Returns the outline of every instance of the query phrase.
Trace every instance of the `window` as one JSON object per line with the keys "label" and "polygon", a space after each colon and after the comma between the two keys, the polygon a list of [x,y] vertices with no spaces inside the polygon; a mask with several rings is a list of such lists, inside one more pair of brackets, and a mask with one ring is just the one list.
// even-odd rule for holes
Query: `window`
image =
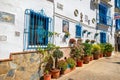
{"label": "window", "polygon": [[106,43],[106,33],[102,32],[100,34],[100,42],[102,43]]}
{"label": "window", "polygon": [[101,23],[105,25],[112,25],[111,11],[111,9],[109,7],[102,3],[100,3],[99,6],[99,23]]}
{"label": "window", "polygon": [[115,6],[116,8],[120,8],[120,0],[115,0]]}
{"label": "window", "polygon": [[107,22],[107,17],[106,19],[107,13],[107,8],[104,6],[100,4],[99,7],[99,11],[100,23],[106,24]]}
{"label": "window", "polygon": [[120,19],[116,19],[116,30],[120,30]]}
{"label": "window", "polygon": [[80,25],[76,25],[76,37],[79,38],[81,37],[81,26]]}
{"label": "window", "polygon": [[36,12],[32,10],[26,10],[25,15],[25,27],[24,31],[25,29],[24,34],[24,39],[25,37],[24,42],[25,42],[24,45],[26,46],[27,44],[27,48],[36,48],[38,46],[44,46],[48,44],[48,28],[50,28],[49,24],[50,25],[51,24],[50,19],[50,18],[44,15],[43,12]]}

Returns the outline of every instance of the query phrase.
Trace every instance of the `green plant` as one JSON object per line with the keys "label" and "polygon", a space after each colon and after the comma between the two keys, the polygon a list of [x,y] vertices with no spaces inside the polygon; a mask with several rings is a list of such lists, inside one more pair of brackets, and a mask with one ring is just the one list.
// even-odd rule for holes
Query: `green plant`
{"label": "green plant", "polygon": [[65,35],[64,35],[66,38],[70,36],[70,33],[69,32],[65,32]]}
{"label": "green plant", "polygon": [[70,67],[71,68],[72,68],[76,65],[76,61],[72,58],[67,58],[66,60],[68,64]]}
{"label": "green plant", "polygon": [[95,43],[95,40],[91,40],[91,43]]}
{"label": "green plant", "polygon": [[71,52],[70,53],[71,57],[77,60],[83,59],[82,58],[84,54],[84,50],[83,49],[84,47],[82,43],[82,39],[78,39],[77,42],[77,44],[76,44],[71,48]]}
{"label": "green plant", "polygon": [[108,43],[106,43],[104,47],[104,51],[105,53],[108,52],[112,52],[114,50],[114,46],[113,48],[112,44]]}
{"label": "green plant", "polygon": [[104,53],[105,47],[105,43],[99,43],[101,44],[97,44],[99,45],[101,49],[100,52],[103,53]]}
{"label": "green plant", "polygon": [[89,43],[90,41],[91,40],[87,39],[86,38],[85,43]]}
{"label": "green plant", "polygon": [[61,59],[58,63],[58,68],[59,68],[64,71],[67,69],[67,65],[68,65],[66,61],[62,60]]}
{"label": "green plant", "polygon": [[84,54],[88,56],[91,55],[91,51],[92,45],[87,43],[83,43],[84,47]]}
{"label": "green plant", "polygon": [[99,54],[101,49],[99,45],[97,44],[93,44],[92,47],[91,52],[94,54]]}
{"label": "green plant", "polygon": [[58,59],[62,58],[63,56],[63,52],[59,50],[59,47],[57,47],[53,52],[53,56],[55,59],[55,69],[57,67]]}

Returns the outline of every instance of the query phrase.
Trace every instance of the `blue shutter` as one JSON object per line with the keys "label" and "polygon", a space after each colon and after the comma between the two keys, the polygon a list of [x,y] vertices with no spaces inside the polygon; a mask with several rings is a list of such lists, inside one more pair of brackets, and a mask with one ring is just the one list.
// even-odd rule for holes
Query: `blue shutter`
{"label": "blue shutter", "polygon": [[119,0],[115,0],[115,7],[117,7],[117,1]]}
{"label": "blue shutter", "polygon": [[116,19],[116,30],[120,30],[120,19]]}
{"label": "blue shutter", "polygon": [[116,19],[116,30],[118,30],[118,19]]}
{"label": "blue shutter", "polygon": [[106,33],[101,32],[100,35],[100,42],[102,43],[106,43]]}
{"label": "blue shutter", "polygon": [[106,43],[106,33],[103,33],[103,43]]}
{"label": "blue shutter", "polygon": [[76,37],[81,37],[81,26],[80,25],[76,25]]}

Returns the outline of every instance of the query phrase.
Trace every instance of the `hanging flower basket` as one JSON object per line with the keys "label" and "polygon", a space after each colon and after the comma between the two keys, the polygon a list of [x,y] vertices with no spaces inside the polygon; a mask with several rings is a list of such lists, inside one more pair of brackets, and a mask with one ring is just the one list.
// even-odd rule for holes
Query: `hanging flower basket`
{"label": "hanging flower basket", "polygon": [[86,33],[87,31],[88,30],[83,30],[83,33]]}
{"label": "hanging flower basket", "polygon": [[76,42],[77,41],[73,38],[72,37],[69,41],[70,44],[72,44]]}
{"label": "hanging flower basket", "polygon": [[95,43],[95,40],[91,40],[91,43]]}
{"label": "hanging flower basket", "polygon": [[91,41],[88,39],[86,39],[85,42],[88,43]]}
{"label": "hanging flower basket", "polygon": [[94,38],[96,38],[99,34],[100,33],[95,33]]}

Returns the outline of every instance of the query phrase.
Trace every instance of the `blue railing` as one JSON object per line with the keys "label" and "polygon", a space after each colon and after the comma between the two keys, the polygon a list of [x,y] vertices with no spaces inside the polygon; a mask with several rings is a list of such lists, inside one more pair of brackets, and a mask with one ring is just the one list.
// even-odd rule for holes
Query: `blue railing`
{"label": "blue railing", "polygon": [[107,16],[101,13],[100,13],[98,14],[97,15],[97,23],[99,24],[103,24],[108,26],[112,26],[112,21],[113,21],[111,17],[109,16]]}

